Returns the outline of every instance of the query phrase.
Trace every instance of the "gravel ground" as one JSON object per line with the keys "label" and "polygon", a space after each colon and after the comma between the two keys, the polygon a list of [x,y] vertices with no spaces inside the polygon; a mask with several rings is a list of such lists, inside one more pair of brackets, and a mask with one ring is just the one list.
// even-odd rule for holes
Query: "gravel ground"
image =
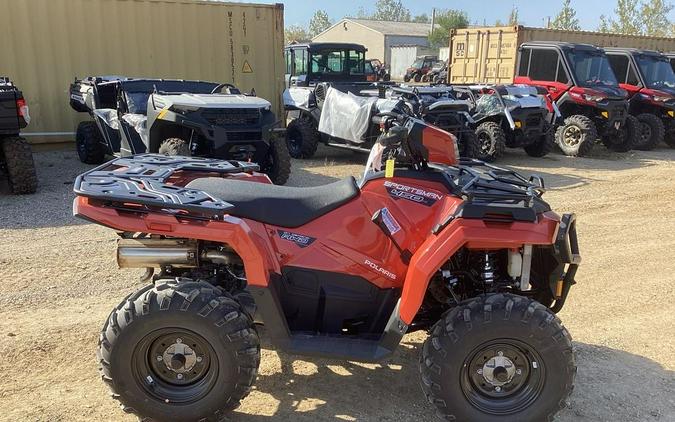
{"label": "gravel ground", "polygon": [[[600,147],[593,157],[576,159],[556,155],[532,160],[519,151],[509,151],[500,164],[542,175],[551,189],[545,196],[557,212],[576,211],[584,260],[568,302],[560,316],[574,338],[579,370],[569,409],[559,413],[558,421],[675,421],[675,283],[675,150],[613,154]],[[72,184],[75,176],[86,169],[72,152],[35,153],[41,185],[36,195],[22,197],[0,196],[0,271],[5,277],[0,298],[0,420],[78,421],[83,420],[133,420],[118,409],[99,380],[94,356],[98,331],[110,309],[138,285],[141,271],[117,270],[114,261],[115,234],[110,230],[71,218]],[[392,357],[377,365],[304,358],[264,349],[256,389],[229,418],[234,421],[301,420],[435,420],[418,387],[417,358],[425,334],[415,333],[406,336],[401,347]],[[321,185],[348,175],[360,175],[365,156],[321,148],[314,160],[294,161],[291,186]]]}

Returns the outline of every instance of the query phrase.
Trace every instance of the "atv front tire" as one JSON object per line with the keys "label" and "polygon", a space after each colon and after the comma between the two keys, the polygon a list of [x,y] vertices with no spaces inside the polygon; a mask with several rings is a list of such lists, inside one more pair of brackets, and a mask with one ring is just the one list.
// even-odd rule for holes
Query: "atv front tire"
{"label": "atv front tire", "polygon": [[260,343],[250,315],[232,296],[220,288],[205,282],[190,281],[160,280],[131,295],[112,311],[101,332],[98,351],[102,379],[111,389],[113,398],[119,401],[125,412],[136,414],[140,420],[163,421],[167,420],[212,421],[220,419],[224,412],[237,407],[241,399],[247,396],[256,377],[260,359]]}
{"label": "atv front tire", "polygon": [[544,129],[547,132],[543,135],[541,135],[537,141],[528,145],[524,146],[523,148],[528,155],[532,157],[543,157],[550,153],[554,149],[555,145],[555,131],[550,125],[546,125]]}
{"label": "atv front tire", "polygon": [[639,134],[637,138],[637,142],[634,148],[638,150],[646,151],[654,149],[657,146],[665,139],[665,127],[663,121],[655,115],[650,113],[643,113],[636,116],[639,123]]}
{"label": "atv front tire", "polygon": [[288,146],[284,139],[276,137],[272,137],[270,142],[267,162],[261,165],[261,170],[266,173],[272,182],[276,185],[282,185],[286,183],[290,175],[291,169],[291,157],[289,153]]}
{"label": "atv front tire", "polygon": [[467,301],[445,313],[432,329],[430,337],[425,341],[420,361],[421,387],[429,402],[436,406],[439,417],[449,421],[548,421],[553,420],[553,415],[563,408],[572,390],[576,369],[570,336],[557,317],[548,308],[531,299],[511,294],[490,294]]}
{"label": "atv front tire", "polygon": [[313,157],[317,150],[320,136],[318,130],[310,119],[302,116],[292,120],[288,126],[286,131],[287,137],[288,150],[292,158],[309,158]]}
{"label": "atv front tire", "polygon": [[413,78],[414,80],[414,82],[420,82],[422,78],[422,75],[420,73],[416,73]]}
{"label": "atv front tire", "polygon": [[92,121],[87,121],[79,123],[76,133],[76,146],[79,158],[82,163],[89,164],[102,164],[105,160],[105,148],[103,144],[103,138],[96,123]]}
{"label": "atv front tire", "polygon": [[583,115],[572,115],[565,119],[563,124],[559,126],[556,132],[556,142],[564,154],[570,156],[584,156],[590,153],[598,136],[596,125],[591,119]]}
{"label": "atv front tire", "polygon": [[603,144],[609,149],[616,152],[627,152],[634,148],[635,144],[639,141],[641,130],[639,121],[633,115],[628,115],[623,127],[619,131],[611,130],[609,134],[603,135],[602,140]]}
{"label": "atv front tire", "polygon": [[7,137],[5,138],[0,138],[3,159],[9,182],[10,189],[13,194],[30,194],[35,192],[37,188],[37,177],[31,147],[25,139],[20,137]]}
{"label": "atv front tire", "polygon": [[478,154],[478,159],[487,162],[494,162],[502,156],[506,147],[506,135],[500,125],[495,122],[490,121],[480,124],[476,130],[476,134],[480,146],[480,150]]}
{"label": "atv front tire", "polygon": [[188,143],[184,140],[179,138],[169,138],[162,142],[158,150],[159,154],[171,156],[190,156],[191,154]]}

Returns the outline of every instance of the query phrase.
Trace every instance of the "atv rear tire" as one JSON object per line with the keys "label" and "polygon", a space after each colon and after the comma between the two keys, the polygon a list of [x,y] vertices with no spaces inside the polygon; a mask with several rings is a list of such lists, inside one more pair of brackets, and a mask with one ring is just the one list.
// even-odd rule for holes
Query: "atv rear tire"
{"label": "atv rear tire", "polygon": [[628,115],[623,127],[618,131],[612,130],[609,134],[603,135],[602,140],[603,144],[609,149],[616,152],[627,152],[634,148],[635,144],[639,141],[641,130],[639,121],[633,115]]}
{"label": "atv rear tire", "polygon": [[475,132],[471,130],[467,130],[461,133],[461,139],[458,139],[458,151],[460,158],[467,158],[478,159],[480,151],[480,144],[477,136]]}
{"label": "atv rear tire", "polygon": [[523,148],[528,155],[532,157],[543,157],[550,153],[555,147],[555,131],[551,126],[547,124],[544,128],[545,131],[548,131],[543,135],[541,135],[537,141],[528,145],[524,146]]}
{"label": "atv rear tire", "polygon": [[4,164],[7,173],[10,189],[13,194],[30,194],[35,192],[37,188],[37,176],[33,158],[31,148],[27,141],[20,137],[7,137],[0,139]]}
{"label": "atv rear tire", "polygon": [[479,125],[475,132],[478,139],[479,147],[478,159],[487,162],[494,162],[502,156],[506,147],[506,135],[500,125],[496,122],[488,121]]}
{"label": "atv rear tire", "polygon": [[589,118],[583,115],[572,115],[565,119],[563,124],[558,127],[556,131],[556,143],[565,155],[572,156],[584,156],[590,153],[598,137],[597,128],[594,122]]}
{"label": "atv rear tire", "polygon": [[291,157],[296,158],[309,158],[313,157],[317,150],[320,136],[318,131],[314,124],[309,118],[304,117],[300,117],[291,121],[287,128],[287,138],[288,150]]}
{"label": "atv rear tire", "polygon": [[286,183],[290,175],[291,169],[291,159],[285,139],[276,137],[272,137],[270,142],[267,162],[261,165],[261,171],[267,174],[271,181],[276,185],[282,185]]}
{"label": "atv rear tire", "polygon": [[421,77],[421,81],[425,83],[429,82],[429,76],[430,75],[426,74]]}
{"label": "atv rear tire", "polygon": [[643,113],[636,116],[639,123],[639,134],[637,138],[637,142],[634,148],[638,150],[646,151],[654,149],[657,146],[665,139],[665,127],[663,121],[655,115],[650,113]]}
{"label": "atv rear tire", "polygon": [[422,78],[422,75],[420,73],[416,73],[414,76],[414,82],[420,82]]}
{"label": "atv rear tire", "polygon": [[240,400],[247,396],[256,377],[260,359],[260,343],[250,315],[229,293],[206,282],[190,281],[160,280],[132,294],[112,311],[101,332],[98,349],[101,377],[111,390],[113,398],[119,401],[125,412],[136,414],[140,420],[162,421],[167,420],[218,420],[225,412],[238,406]]}
{"label": "atv rear tire", "polygon": [[76,133],[76,146],[79,158],[82,163],[89,164],[102,164],[105,160],[105,148],[103,144],[104,140],[96,123],[92,121],[87,121],[79,123]]}
{"label": "atv rear tire", "polygon": [[516,421],[553,421],[553,415],[563,408],[573,388],[576,368],[570,335],[555,315],[543,305],[528,298],[510,294],[490,294],[467,301],[445,313],[432,329],[430,337],[425,341],[420,361],[421,387],[429,402],[435,405],[441,419],[451,421],[482,421],[493,420]]}
{"label": "atv rear tire", "polygon": [[404,82],[406,82],[406,83],[410,81],[411,80],[411,76],[407,74],[405,74],[403,80],[404,78]]}
{"label": "atv rear tire", "polygon": [[178,138],[168,138],[162,142],[157,153],[170,156],[190,156],[191,154],[190,149],[188,144],[185,140]]}

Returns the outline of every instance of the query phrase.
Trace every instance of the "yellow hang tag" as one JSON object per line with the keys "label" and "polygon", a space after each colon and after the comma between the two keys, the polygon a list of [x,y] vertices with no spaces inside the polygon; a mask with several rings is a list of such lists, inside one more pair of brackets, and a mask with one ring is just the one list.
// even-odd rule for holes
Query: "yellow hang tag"
{"label": "yellow hang tag", "polygon": [[389,159],[386,161],[385,170],[385,177],[387,178],[391,178],[394,176],[394,172],[395,160],[393,159]]}

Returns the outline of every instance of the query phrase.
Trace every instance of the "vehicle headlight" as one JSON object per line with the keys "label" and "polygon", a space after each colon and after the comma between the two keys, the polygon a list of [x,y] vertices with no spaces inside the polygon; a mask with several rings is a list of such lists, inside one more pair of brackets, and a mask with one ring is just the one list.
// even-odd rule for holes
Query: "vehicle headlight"
{"label": "vehicle headlight", "polygon": [[196,111],[200,109],[197,107],[193,107],[181,105],[180,106],[176,105],[172,105],[174,106],[171,106],[170,110],[178,114],[185,115]]}
{"label": "vehicle headlight", "polygon": [[582,94],[583,99],[590,102],[601,102],[605,100],[605,97],[600,95],[588,94]]}

